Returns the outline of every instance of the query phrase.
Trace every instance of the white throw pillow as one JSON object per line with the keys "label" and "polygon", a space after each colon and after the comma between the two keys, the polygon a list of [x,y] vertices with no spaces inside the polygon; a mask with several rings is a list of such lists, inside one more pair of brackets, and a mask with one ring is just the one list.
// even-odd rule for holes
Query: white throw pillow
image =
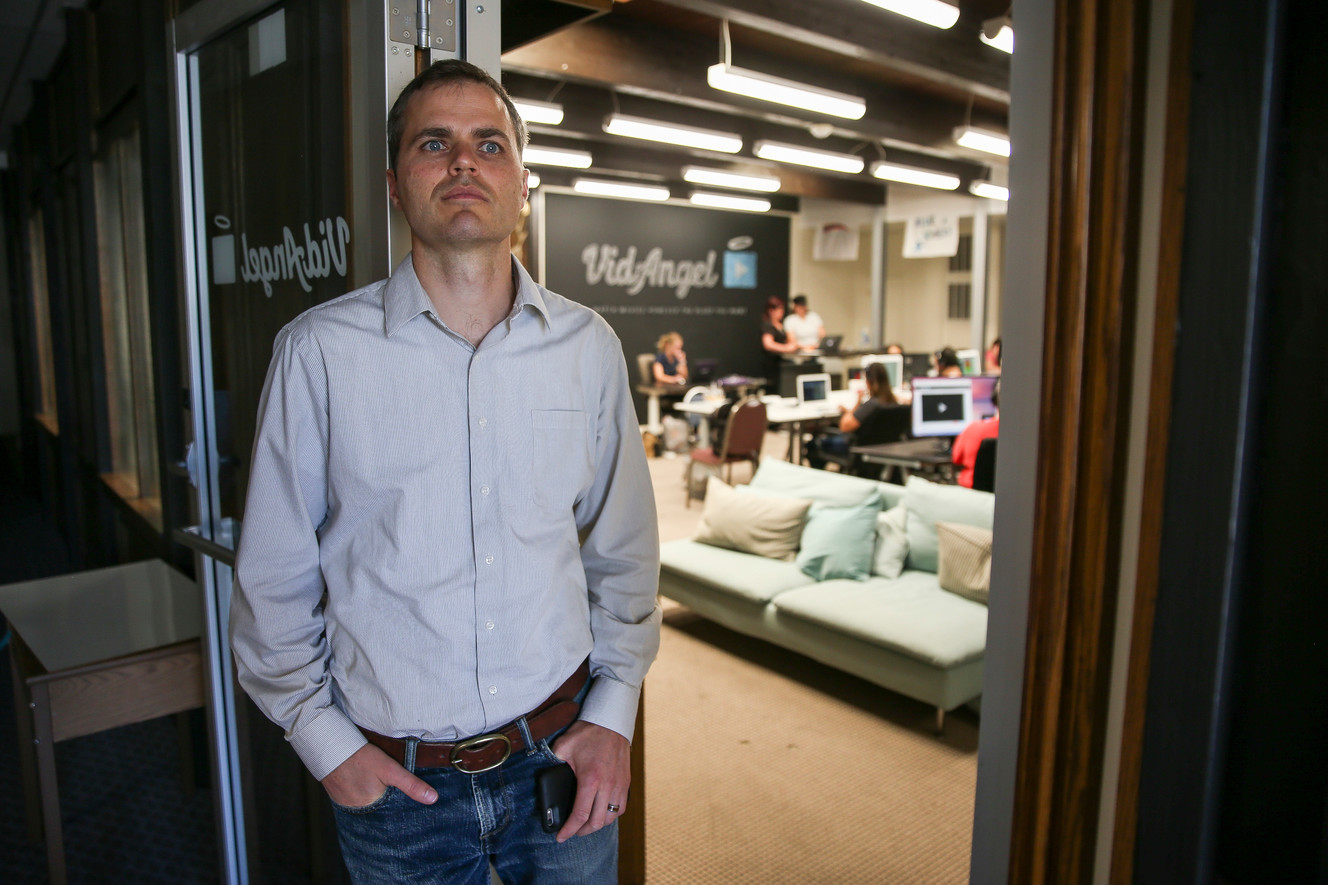
{"label": "white throw pillow", "polygon": [[768,497],[762,495],[740,494],[717,477],[711,476],[708,480],[703,514],[694,541],[791,562],[797,551],[811,502],[804,499]]}
{"label": "white throw pillow", "polygon": [[871,574],[892,579],[898,577],[902,571],[909,552],[907,529],[908,509],[901,503],[879,514],[876,523],[876,537]]}

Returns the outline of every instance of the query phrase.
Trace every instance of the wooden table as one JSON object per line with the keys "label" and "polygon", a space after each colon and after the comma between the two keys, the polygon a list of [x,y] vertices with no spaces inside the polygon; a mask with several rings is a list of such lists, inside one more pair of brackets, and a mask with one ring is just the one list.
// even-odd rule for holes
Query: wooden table
{"label": "wooden table", "polygon": [[955,475],[951,452],[947,444],[931,438],[923,438],[891,443],[852,447],[851,452],[861,456],[864,461],[885,466],[899,466],[906,472],[924,472],[941,481],[952,482]]}
{"label": "wooden table", "polygon": [[200,637],[203,627],[201,599],[195,583],[157,559],[126,565],[0,586],[0,610],[8,620],[13,634],[10,649],[24,783],[30,830],[37,836],[36,806],[40,801],[40,823],[45,835],[51,885],[67,882],[54,748],[56,742],[199,707],[206,703]]}

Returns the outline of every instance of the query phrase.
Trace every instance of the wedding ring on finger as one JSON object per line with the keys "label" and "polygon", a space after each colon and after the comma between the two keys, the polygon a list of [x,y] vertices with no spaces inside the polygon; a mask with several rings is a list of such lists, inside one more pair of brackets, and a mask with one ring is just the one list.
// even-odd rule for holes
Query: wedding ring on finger
{"label": "wedding ring on finger", "polygon": [[619,805],[611,803],[607,805],[607,811],[616,814],[621,810]]}

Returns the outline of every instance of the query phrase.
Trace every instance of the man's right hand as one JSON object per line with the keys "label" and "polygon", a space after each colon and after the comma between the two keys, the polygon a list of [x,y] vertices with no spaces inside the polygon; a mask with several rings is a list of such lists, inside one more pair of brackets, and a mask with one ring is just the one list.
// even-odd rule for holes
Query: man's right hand
{"label": "man's right hand", "polygon": [[385,793],[388,786],[395,786],[410,798],[422,804],[432,804],[437,801],[437,793],[425,782],[412,774],[372,744],[366,744],[324,778],[322,783],[331,800],[338,805],[349,808],[361,808],[372,804]]}

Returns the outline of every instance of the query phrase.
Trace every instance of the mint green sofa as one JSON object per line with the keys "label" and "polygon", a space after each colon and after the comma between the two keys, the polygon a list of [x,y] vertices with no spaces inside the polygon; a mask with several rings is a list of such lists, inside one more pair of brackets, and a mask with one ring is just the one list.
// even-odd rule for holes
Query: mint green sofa
{"label": "mint green sofa", "polygon": [[794,563],[686,540],[664,543],[661,550],[660,594],[728,628],[772,642],[937,708],[937,731],[943,727],[945,713],[980,697],[987,624],[987,606],[940,588],[935,521],[959,522],[991,529],[994,495],[960,487],[936,485],[913,476],[905,487],[765,459],[745,492],[811,500],[814,506],[843,507],[861,503],[874,492],[880,493],[883,513],[901,502],[907,505],[908,558],[899,576],[816,581]]}

